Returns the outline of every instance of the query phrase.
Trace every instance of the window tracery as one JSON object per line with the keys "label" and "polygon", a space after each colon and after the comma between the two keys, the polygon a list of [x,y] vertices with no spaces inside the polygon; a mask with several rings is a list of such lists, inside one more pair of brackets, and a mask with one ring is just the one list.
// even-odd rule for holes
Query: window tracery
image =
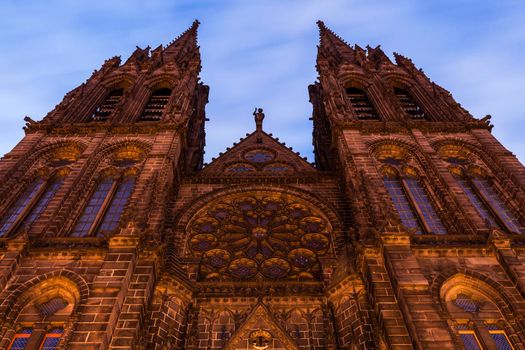
{"label": "window tracery", "polygon": [[438,214],[426,191],[421,183],[419,175],[416,169],[408,164],[408,154],[404,148],[393,145],[383,145],[376,153],[376,157],[383,165],[381,172],[383,176],[383,183],[392,201],[394,208],[398,214],[404,226],[416,234],[446,234],[447,231]]}
{"label": "window tracery", "polygon": [[356,115],[359,120],[378,120],[379,117],[369,98],[366,93],[362,90],[354,87],[346,88],[346,92],[351,104],[354,111]]}
{"label": "window tracery", "polygon": [[[71,318],[76,308],[80,295],[77,286],[71,281],[61,276],[59,277],[51,277],[34,286],[19,297],[19,302],[22,306],[20,312],[15,316],[14,323],[14,327],[18,330],[11,340],[8,350],[24,349],[30,344],[39,349],[53,350],[58,348],[63,342],[64,327],[71,324]],[[17,328],[23,325],[23,328]]]}
{"label": "window tracery", "polygon": [[261,278],[276,279],[289,278],[307,280],[317,279],[321,277],[319,257],[329,253],[331,226],[318,210],[294,197],[277,193],[250,192],[240,195],[232,195],[213,201],[195,215],[188,225],[188,247],[190,255],[201,258],[199,275],[200,279],[242,279]]}
{"label": "window tracery", "polygon": [[29,229],[32,225],[40,216],[60,188],[63,182],[65,177],[69,172],[68,165],[75,161],[80,152],[79,148],[72,145],[57,148],[44,157],[41,162],[37,164],[40,169],[33,174],[34,178],[7,209],[0,221],[0,237],[10,235],[14,233]]}
{"label": "window tracery", "polygon": [[104,237],[114,232],[118,227],[123,213],[130,197],[133,191],[138,171],[137,163],[143,160],[143,153],[141,149],[133,145],[127,145],[116,150],[110,158],[111,166],[105,171],[102,174],[73,229],[71,233],[71,237],[84,237],[89,236]]}
{"label": "window tracery", "polygon": [[[471,288],[464,284],[462,275],[457,275],[445,282],[441,289],[441,298],[445,302],[447,311],[453,326],[452,326],[459,339],[467,350],[494,348],[500,350],[510,350],[514,349],[508,336],[507,330],[510,330],[506,324],[505,318],[492,299],[487,296],[483,291]],[[483,283],[477,282],[483,289]]]}
{"label": "window tracery", "polygon": [[513,233],[523,233],[524,230],[518,219],[511,210],[507,206],[495,189],[483,168],[477,165],[477,158],[467,149],[458,145],[446,145],[439,148],[439,153],[442,159],[449,163],[449,170],[464,193],[469,199],[481,218],[491,227],[504,228]]}

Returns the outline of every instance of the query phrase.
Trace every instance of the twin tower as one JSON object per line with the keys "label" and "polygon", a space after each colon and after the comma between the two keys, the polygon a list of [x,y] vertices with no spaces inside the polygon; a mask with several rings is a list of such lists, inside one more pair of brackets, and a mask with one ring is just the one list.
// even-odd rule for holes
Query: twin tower
{"label": "twin tower", "polygon": [[315,166],[307,162],[262,129],[263,110],[254,111],[257,129],[208,165],[203,167],[208,86],[199,82],[200,63],[196,23],[166,47],[138,49],[123,64],[118,56],[108,60],[39,122],[26,118],[26,137],[0,161],[0,349],[157,349],[360,350],[407,349],[525,350],[525,167],[491,135],[490,116],[477,120],[455,101],[449,92],[430,80],[410,59],[397,54],[393,63],[380,48],[350,46],[319,21],[320,37],[317,61],[318,81],[308,87],[312,109]]}

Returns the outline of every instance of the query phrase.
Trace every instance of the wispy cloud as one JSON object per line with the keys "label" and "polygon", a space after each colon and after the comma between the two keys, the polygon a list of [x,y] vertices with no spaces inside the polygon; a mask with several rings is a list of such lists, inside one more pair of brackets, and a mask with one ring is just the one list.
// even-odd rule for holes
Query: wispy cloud
{"label": "wispy cloud", "polygon": [[496,125],[494,134],[524,162],[525,158],[525,140],[521,135],[524,131],[525,110],[522,88],[525,84],[525,28],[522,24],[525,13],[525,4],[521,1],[430,0],[426,1],[388,1],[308,0],[294,1],[262,0],[257,2],[242,0],[214,1],[87,1],[8,1],[1,2],[0,41],[0,154],[7,152],[22,138],[22,117],[27,114],[39,120],[59,102],[64,94],[82,82],[108,57],[116,55],[128,56],[136,45],[153,47],[170,41],[198,18],[202,23],[199,34],[203,63],[202,79],[211,89],[207,112],[211,120],[207,127],[207,160],[253,129],[251,113],[255,106],[264,107],[266,113],[265,128],[311,159],[311,107],[308,101],[307,86],[316,80],[315,60],[318,35],[315,20],[322,19],[350,43],[380,45],[388,52],[397,51],[408,56],[434,80],[452,92],[458,101],[478,117],[492,113]]}

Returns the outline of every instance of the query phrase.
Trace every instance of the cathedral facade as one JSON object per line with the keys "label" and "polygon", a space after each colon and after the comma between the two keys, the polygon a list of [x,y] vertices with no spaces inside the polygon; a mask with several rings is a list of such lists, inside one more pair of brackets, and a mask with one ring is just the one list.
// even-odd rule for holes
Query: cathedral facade
{"label": "cathedral facade", "polygon": [[0,349],[144,349],[285,350],[407,349],[525,350],[525,167],[491,135],[490,116],[477,120],[458,104],[448,91],[433,82],[409,59],[397,54],[393,63],[380,48],[351,46],[319,21],[320,37],[317,60],[318,81],[308,87],[312,111],[315,164],[308,162],[263,129],[264,110],[254,110],[255,129],[210,163],[203,165],[208,87],[198,80],[201,67],[196,23],[166,47],[137,49],[123,64],[119,57],[109,59],[84,83],[67,94],[61,102],[39,122],[26,117],[25,137],[0,162]]}

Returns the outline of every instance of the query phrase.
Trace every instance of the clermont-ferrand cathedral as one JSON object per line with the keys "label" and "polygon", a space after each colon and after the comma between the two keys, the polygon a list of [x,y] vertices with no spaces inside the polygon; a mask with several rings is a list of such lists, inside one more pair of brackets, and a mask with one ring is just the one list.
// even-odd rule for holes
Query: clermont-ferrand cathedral
{"label": "clermont-ferrand cathedral", "polygon": [[208,86],[199,81],[200,61],[196,23],[166,47],[138,49],[124,62],[117,56],[106,61],[87,81],[71,91],[40,122],[26,117],[25,137],[0,161],[0,349],[21,350],[83,349],[268,350],[462,349],[467,350],[525,350],[525,167],[491,135],[490,115],[478,120],[458,104],[447,90],[430,80],[410,59],[395,53],[395,63],[379,48],[351,46],[319,21],[320,39],[316,64],[319,79],[308,87],[313,123],[314,164],[308,162],[264,129],[264,110],[253,110],[254,130],[206,166],[203,162]]}

